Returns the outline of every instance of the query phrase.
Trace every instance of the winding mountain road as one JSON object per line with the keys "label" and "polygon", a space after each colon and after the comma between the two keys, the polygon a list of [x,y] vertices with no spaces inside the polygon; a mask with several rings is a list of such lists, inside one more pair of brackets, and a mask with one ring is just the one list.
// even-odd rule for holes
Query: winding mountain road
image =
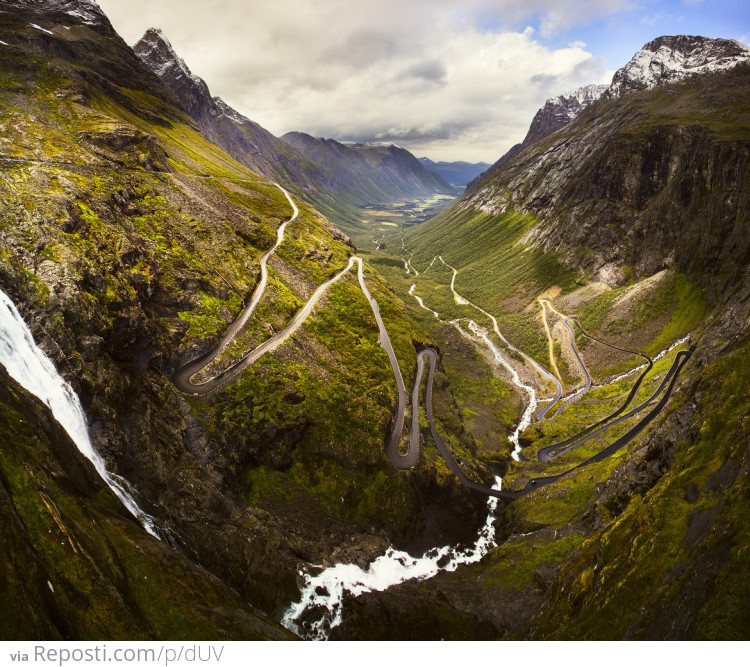
{"label": "winding mountain road", "polygon": [[[585,386],[569,397],[560,409],[588,391],[592,385],[591,377],[576,345],[573,324],[588,338],[609,348],[640,357],[645,360],[643,370],[632,387],[624,403],[616,410],[568,439],[540,450],[537,455],[541,462],[551,462],[560,456],[577,448],[616,425],[640,413],[653,403],[672,377],[678,375],[684,363],[677,364],[677,357],[665,380],[654,393],[634,409],[623,415],[635,397],[643,381],[653,367],[653,360],[644,354],[613,345],[589,334],[576,319],[562,314],[547,299],[539,298],[544,323],[550,345],[550,361],[555,369],[552,337],[546,315],[547,307],[562,319],[569,332],[570,345],[584,374]],[[428,383],[426,405],[432,437],[448,466],[465,486],[482,493],[502,498],[516,498],[559,479],[572,471],[602,458],[600,453],[588,460],[558,475],[535,478],[521,491],[499,491],[469,480],[460,469],[437,432],[432,417],[432,407],[431,403],[432,387]],[[492,320],[495,333],[507,347],[521,355],[534,366],[542,375],[555,381],[557,392],[555,399],[539,413],[538,420],[544,421],[545,415],[562,397],[562,387],[558,378],[508,342],[499,330],[496,318],[458,293],[454,285],[459,271],[447,263],[437,254],[424,272],[427,272],[437,259],[452,271],[451,290],[457,304],[471,306]],[[423,374],[423,350],[418,357],[418,371],[412,395],[413,417],[410,435],[411,448],[415,449],[419,446],[416,426],[416,407]],[[614,451],[631,440],[659,413],[652,412],[617,441],[618,447],[609,451]],[[418,302],[421,307],[431,312],[441,322],[439,314],[427,307],[421,297],[414,293],[415,283],[409,292]],[[429,358],[431,371],[428,380],[430,384],[434,371],[434,352]],[[483,334],[482,339],[484,343],[494,348],[488,337]],[[499,362],[511,370],[507,361],[502,357]],[[472,329],[475,334],[481,334],[479,330]],[[451,321],[455,326],[458,321]]]}
{"label": "winding mountain road", "polygon": [[[577,446],[643,410],[655,401],[661,393],[665,394],[656,406],[648,414],[617,440],[601,451],[582,462],[556,475],[534,478],[528,481],[523,489],[515,491],[499,490],[474,482],[465,475],[436,429],[432,403],[434,376],[437,363],[437,353],[429,348],[417,353],[418,368],[412,395],[413,416],[410,436],[412,440],[410,450],[418,452],[419,442],[418,415],[418,401],[419,391],[423,376],[425,358],[429,363],[429,371],[425,396],[425,410],[431,435],[447,466],[465,487],[486,495],[509,500],[517,499],[537,489],[555,482],[577,470],[604,459],[631,441],[656,418],[666,405],[680,372],[691,355],[691,351],[679,351],[672,365],[655,392],[643,403],[629,413],[585,436]],[[630,401],[635,392],[631,391]]]}
{"label": "winding mountain road", "polygon": [[327,281],[321,284],[292,320],[276,334],[246,354],[237,362],[208,380],[198,383],[191,379],[232,343],[253,314],[265,291],[268,283],[268,261],[283,240],[286,227],[298,217],[299,210],[287,191],[279,185],[275,184],[284,194],[292,207],[293,215],[278,227],[276,244],[260,257],[261,276],[248,305],[228,330],[216,347],[179,368],[173,374],[172,379],[176,388],[183,393],[195,396],[203,396],[222,388],[234,381],[244,370],[253,364],[265,354],[277,348],[299,329],[330,286],[337,282],[357,264],[357,274],[360,287],[371,308],[379,330],[379,341],[389,359],[397,388],[397,405],[392,423],[391,434],[386,449],[389,460],[394,466],[404,469],[411,468],[417,464],[419,456],[419,440],[412,437],[410,449],[402,455],[398,446],[404,423],[406,407],[406,388],[398,362],[376,300],[371,294],[365,282],[363,260],[357,256],[351,256],[346,267]]}
{"label": "winding mountain road", "polygon": [[269,259],[275,252],[283,240],[286,227],[298,217],[299,211],[296,205],[287,191],[278,184],[274,184],[285,195],[291,206],[293,213],[291,217],[279,226],[277,230],[277,238],[274,246],[261,256],[259,261],[261,272],[260,279],[252,295],[249,303],[234,323],[230,326],[225,335],[215,348],[184,365],[174,372],[172,379],[177,389],[186,394],[199,395],[205,395],[223,386],[243,370],[246,366],[240,367],[244,360],[239,362],[217,376],[203,383],[193,383],[190,378],[210,363],[225,349],[229,346],[253,314],[266,289],[268,281],[268,271],[267,264]]}
{"label": "winding mountain road", "polygon": [[[556,475],[534,478],[528,481],[523,490],[515,492],[514,498],[517,498],[537,489],[555,482],[579,469],[603,460],[611,455],[631,441],[638,435],[659,415],[666,405],[673,390],[679,374],[684,366],[692,355],[692,350],[684,350],[678,352],[668,372],[659,387],[646,403],[650,404],[666,387],[666,391],[657,405],[643,418],[628,431],[614,442],[586,460]],[[603,430],[610,429],[617,421],[606,425]]]}
{"label": "winding mountain road", "polygon": [[[403,377],[377,302],[368,289],[364,276],[364,263],[359,256],[350,256],[347,266],[318,287],[302,308],[283,329],[248,353],[231,366],[202,383],[193,382],[192,378],[209,364],[233,342],[255,311],[268,285],[268,261],[283,240],[286,227],[298,217],[299,211],[288,192],[279,185],[275,185],[284,193],[292,208],[292,216],[278,227],[276,243],[260,259],[261,275],[249,303],[216,347],[177,369],[172,376],[175,387],[186,395],[203,396],[229,385],[245,370],[265,354],[277,348],[299,329],[331,285],[342,279],[357,263],[358,284],[370,306],[379,330],[379,342],[387,354],[397,388],[397,402],[385,450],[389,462],[399,469],[410,469],[417,465],[420,453],[419,396],[424,377],[425,363],[429,365],[425,395],[425,410],[431,435],[447,466],[467,488],[490,496],[511,500],[558,480],[577,469],[603,459],[634,438],[658,415],[666,404],[680,371],[690,356],[690,351],[679,351],[670,369],[655,392],[645,401],[626,414],[622,414],[632,401],[646,375],[653,365],[650,358],[640,355],[647,360],[647,368],[639,377],[625,403],[615,412],[562,443],[540,450],[539,457],[541,461],[550,461],[580,445],[606,430],[646,409],[664,391],[664,396],[648,414],[625,434],[605,449],[581,463],[559,474],[531,479],[521,491],[499,490],[473,481],[463,472],[437,430],[433,412],[433,386],[438,357],[436,351],[429,348],[418,351],[416,376],[411,395],[412,411],[407,450],[401,453],[399,446],[404,426],[407,395]],[[507,341],[500,331],[496,318],[457,293],[455,289],[456,270],[437,256],[430,265],[437,259],[453,270],[451,288],[457,303],[474,307],[492,321],[494,332],[508,348],[524,357],[545,379],[554,379],[558,389],[555,403],[561,398],[561,384],[555,376]],[[575,345],[573,323],[591,339],[622,351],[639,354],[610,345],[587,334],[575,319],[564,316],[571,338],[571,344],[590,386],[591,378]]]}
{"label": "winding mountain road", "polygon": [[[613,345],[595,337],[586,332],[577,320],[572,317],[567,319],[576,325],[585,336],[607,347],[643,358],[646,362],[644,369],[632,387],[624,403],[615,411],[570,438],[538,451],[537,456],[540,461],[549,462],[583,444],[590,439],[601,433],[604,429],[598,428],[611,420],[620,416],[632,402],[646,376],[653,367],[653,360],[647,355]],[[652,399],[648,399],[638,407],[609,425],[613,426],[645,409]]]}
{"label": "winding mountain road", "polygon": [[[538,300],[542,308],[542,317],[548,340],[550,360],[559,379],[561,377],[554,358],[554,344],[546,313],[547,307],[562,319],[569,332],[569,344],[571,349],[584,376],[584,387],[576,391],[566,399],[560,407],[558,412],[561,411],[571,403],[576,401],[591,389],[592,384],[592,380],[588,370],[580,354],[575,341],[575,332],[571,323],[573,319],[559,312],[551,303],[548,299],[540,298]],[[544,420],[546,414],[553,406],[554,404],[545,408],[540,416],[540,420]]]}

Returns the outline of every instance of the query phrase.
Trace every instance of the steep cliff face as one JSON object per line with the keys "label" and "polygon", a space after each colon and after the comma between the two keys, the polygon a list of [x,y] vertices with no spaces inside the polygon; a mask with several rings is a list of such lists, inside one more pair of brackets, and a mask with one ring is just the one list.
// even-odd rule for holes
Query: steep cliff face
{"label": "steep cliff face", "polygon": [[750,67],[743,64],[730,71],[711,74],[670,87],[632,93],[604,102],[558,133],[528,147],[494,171],[468,194],[464,204],[497,213],[509,207],[532,212],[541,220],[527,238],[546,250],[559,252],[582,274],[615,285],[633,277],[645,277],[667,267],[676,267],[719,295],[744,266],[748,250],[743,230],[747,219],[750,146],[746,122],[750,85]]}
{"label": "steep cliff face", "polygon": [[85,25],[107,35],[115,35],[114,31],[108,19],[94,0],[46,0],[42,3],[35,0],[7,0],[3,3],[22,10],[27,16],[30,12],[39,16],[47,16],[52,21],[58,21],[66,18],[78,24]]}
{"label": "steep cliff face", "polygon": [[225,585],[172,548],[146,534],[103,483],[89,462],[81,458],[77,449],[46,407],[16,384],[0,366],[0,430],[8,443],[0,449],[0,514],[3,526],[0,586],[5,602],[0,611],[0,635],[4,640],[171,639],[192,635],[206,639],[288,639],[292,637]]}

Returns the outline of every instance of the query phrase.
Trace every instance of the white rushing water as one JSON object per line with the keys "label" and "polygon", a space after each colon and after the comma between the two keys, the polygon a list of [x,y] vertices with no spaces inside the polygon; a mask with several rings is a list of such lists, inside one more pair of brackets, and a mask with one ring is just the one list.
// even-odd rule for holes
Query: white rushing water
{"label": "white rushing water", "polygon": [[[373,591],[382,591],[390,587],[407,581],[428,579],[443,571],[453,572],[461,565],[479,562],[495,545],[495,516],[498,500],[490,496],[487,502],[487,516],[473,544],[465,548],[448,545],[431,549],[419,557],[391,547],[364,568],[354,564],[339,563],[327,568],[317,567],[318,573],[300,572],[303,582],[300,601],[292,604],[282,618],[283,625],[306,639],[326,640],[332,628],[339,626],[343,619],[343,601],[345,593],[356,596]],[[529,394],[529,403],[518,425],[509,439],[513,446],[513,457],[518,459],[520,432],[528,426],[537,407],[537,395],[535,389],[523,383],[517,371],[491,340],[487,332],[472,320],[467,320],[471,333],[465,331],[457,319],[451,323],[466,338],[485,344],[491,351],[496,362],[510,373],[512,382]],[[421,297],[415,294],[416,285],[412,285],[408,293],[439,321],[443,322],[438,312],[427,307]],[[457,304],[474,306],[455,291],[455,268],[451,285]],[[496,476],[493,488],[501,489],[502,479]],[[406,273],[410,273],[409,266],[405,265]]]}
{"label": "white rushing water", "polygon": [[[472,319],[467,320],[471,335],[460,326],[461,320],[453,320],[449,323],[455,327],[460,334],[469,340],[478,342],[489,349],[496,364],[507,370],[510,375],[512,383],[528,395],[529,401],[519,423],[509,439],[513,446],[511,454],[514,460],[519,461],[521,448],[519,440],[520,433],[530,425],[539,403],[537,392],[533,386],[525,384],[521,379],[519,374],[511,362],[493,342],[486,331]],[[559,385],[557,379],[524,353],[509,342],[501,332],[496,318],[492,315],[457,292],[455,284],[459,271],[445,262],[441,255],[434,257],[425,272],[429,270],[437,259],[452,272],[450,288],[456,304],[471,307],[480,312],[491,320],[494,332],[506,347],[524,357],[544,377],[552,380]],[[412,284],[408,294],[414,297],[422,308],[432,313],[437,320],[441,321],[438,313],[425,305],[423,299],[415,294],[416,284]]]}
{"label": "white rushing water", "polygon": [[79,450],[94,466],[98,473],[131,513],[139,520],[151,535],[159,537],[152,517],[140,509],[128,489],[129,485],[126,480],[107,471],[102,459],[95,451],[90,440],[85,416],[78,397],[68,383],[60,376],[52,362],[36,344],[29,329],[13,303],[4,292],[0,289],[0,362],[6,369],[10,376],[49,407],[58,423],[64,428]]}
{"label": "white rushing water", "polygon": [[502,365],[510,373],[512,382],[527,393],[529,397],[529,401],[527,406],[518,425],[509,438],[514,447],[512,453],[513,460],[520,461],[520,456],[521,448],[519,439],[520,433],[528,427],[537,408],[538,404],[536,391],[532,386],[524,384],[516,370],[502,354],[489,337],[486,331],[481,328],[475,321],[469,320],[469,327],[474,335],[478,337],[491,351],[497,364]]}
{"label": "white rushing water", "polygon": [[[488,513],[484,524],[480,529],[474,543],[466,548],[446,546],[432,548],[424,554],[416,557],[392,547],[364,568],[354,564],[339,563],[314,574],[300,571],[304,582],[300,601],[292,604],[283,617],[282,624],[306,639],[323,640],[327,639],[331,629],[341,624],[343,617],[343,599],[346,592],[354,596],[373,591],[382,591],[392,586],[411,580],[423,580],[433,577],[442,571],[453,572],[461,565],[479,562],[496,544],[495,514],[498,498],[490,497],[487,503]],[[500,490],[502,481],[498,476],[492,488]],[[305,614],[310,614],[310,618],[305,619]]]}
{"label": "white rushing water", "polygon": [[417,301],[421,308],[431,313],[435,319],[442,323],[443,321],[440,317],[438,312],[427,307],[424,303],[423,299],[419,295],[415,294],[416,284],[412,284],[408,293]]}

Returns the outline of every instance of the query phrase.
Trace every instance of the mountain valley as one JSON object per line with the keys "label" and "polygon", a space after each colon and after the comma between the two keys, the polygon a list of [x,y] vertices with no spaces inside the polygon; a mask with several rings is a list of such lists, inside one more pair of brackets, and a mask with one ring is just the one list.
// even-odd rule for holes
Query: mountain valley
{"label": "mountain valley", "polygon": [[[156,28],[130,48],[93,0],[0,0],[0,297],[0,431],[0,510],[3,516],[0,587],[10,601],[0,613],[2,639],[747,639],[750,616],[749,502],[750,406],[750,49],[732,40],[667,35],[647,43],[607,84],[552,98],[537,112],[525,139],[492,165],[423,161],[394,144],[347,143],[294,131],[278,138],[212,95]],[[45,402],[6,372],[19,317],[80,401],[94,450],[154,524],[153,536],[127,511]]]}
{"label": "mountain valley", "polygon": [[349,234],[358,230],[358,209],[367,204],[385,204],[394,200],[439,194],[453,194],[453,189],[442,178],[428,171],[409,152],[392,145],[345,145],[332,139],[318,139],[300,132],[290,133],[278,138],[232,109],[222,99],[212,97],[204,81],[192,74],[185,63],[174,50],[166,36],[159,29],[149,29],[134,47],[134,52],[176,97],[178,106],[194,120],[206,137],[244,165],[269,179],[283,181]]}

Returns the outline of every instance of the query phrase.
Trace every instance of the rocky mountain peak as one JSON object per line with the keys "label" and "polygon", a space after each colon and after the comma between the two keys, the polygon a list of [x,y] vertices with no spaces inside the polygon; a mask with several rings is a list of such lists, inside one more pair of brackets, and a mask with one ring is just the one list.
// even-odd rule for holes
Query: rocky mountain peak
{"label": "rocky mountain peak", "polygon": [[219,97],[213,97],[213,101],[218,111],[238,125],[242,125],[252,123],[249,119],[238,112]]}
{"label": "rocky mountain peak", "polygon": [[615,73],[612,83],[607,92],[607,96],[617,96],[630,91],[647,89],[663,84],[682,80],[695,75],[729,69],[740,63],[750,59],[750,48],[735,40],[682,35],[660,37],[648,43],[634,55],[626,65]]}
{"label": "rocky mountain peak", "polygon": [[608,87],[604,84],[592,84],[580,88],[574,91],[548,99],[545,104],[537,113],[532,121],[531,125],[522,145],[526,145],[534,142],[565,126],[579,116],[584,109],[601,97]]}
{"label": "rocky mountain peak", "polygon": [[111,31],[111,24],[95,0],[3,0],[3,4],[7,6],[22,9],[35,19],[42,17],[46,19],[45,23],[56,24],[60,22],[60,15],[66,15],[76,23],[80,23],[90,26],[104,27]]}
{"label": "rocky mountain peak", "polygon": [[222,113],[203,79],[193,74],[185,62],[177,53],[164,33],[159,28],[149,28],[141,39],[133,46],[133,50],[138,57],[176,96],[182,108],[202,126],[212,118]]}
{"label": "rocky mountain peak", "polygon": [[200,80],[191,73],[183,59],[179,57],[168,39],[159,28],[149,28],[141,39],[134,45],[133,49],[136,54],[158,77],[163,78],[168,75],[173,78],[178,79],[182,76],[194,80]]}
{"label": "rocky mountain peak", "polygon": [[183,109],[200,123],[209,120],[209,117],[226,116],[236,124],[246,124],[251,122],[218,97],[212,97],[208,87],[203,79],[193,74],[185,62],[177,53],[164,33],[159,28],[149,28],[141,39],[133,46],[133,50],[143,63],[162,80],[177,97]]}

